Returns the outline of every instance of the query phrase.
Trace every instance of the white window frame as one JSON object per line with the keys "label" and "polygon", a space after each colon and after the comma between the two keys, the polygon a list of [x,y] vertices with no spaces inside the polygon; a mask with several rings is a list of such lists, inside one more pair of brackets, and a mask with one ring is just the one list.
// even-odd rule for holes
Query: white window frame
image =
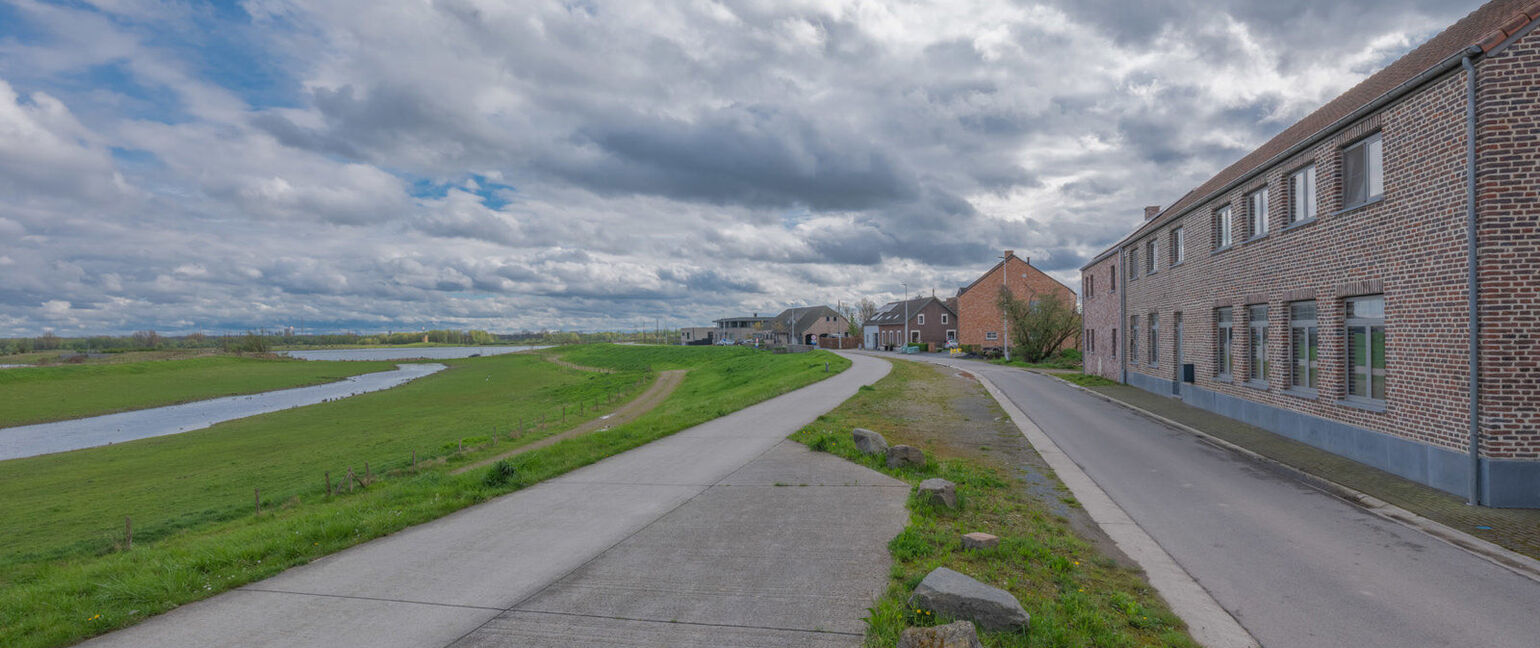
{"label": "white window frame", "polygon": [[916,324],[923,326],[925,323],[925,318],[923,313],[916,314],[916,320],[917,318]]}
{"label": "white window frame", "polygon": [[1155,274],[1158,270],[1158,237],[1152,236],[1150,240],[1146,242],[1146,253],[1147,257],[1146,264],[1146,274]]}
{"label": "white window frame", "polygon": [[[1318,307],[1316,301],[1302,301],[1289,304],[1290,384],[1291,389],[1313,393],[1317,392],[1320,375],[1319,350]],[[1301,350],[1306,351],[1302,357]]]}
{"label": "white window frame", "polygon": [[[1247,305],[1248,325],[1248,382],[1254,385],[1265,387],[1268,383],[1270,361],[1268,355],[1268,336],[1270,332],[1269,309],[1268,304]],[[1261,317],[1256,316],[1260,311]]]}
{"label": "white window frame", "polygon": [[1215,318],[1216,324],[1216,373],[1219,379],[1228,381],[1232,380],[1234,359],[1233,348],[1233,307],[1221,307],[1216,310]]}
{"label": "white window frame", "polygon": [[[1383,356],[1388,349],[1389,338],[1384,315],[1384,295],[1371,295],[1346,299],[1344,331],[1346,375],[1345,387],[1347,400],[1382,405],[1387,401],[1385,395],[1388,391],[1388,363]],[[1353,339],[1356,331],[1365,341],[1365,364],[1362,371],[1354,363]],[[1384,341],[1378,358],[1374,356],[1374,337],[1376,328]],[[1367,306],[1378,303],[1379,315],[1365,314],[1359,307],[1360,304]],[[1353,386],[1355,376],[1360,374],[1364,377],[1363,393],[1355,392]],[[1375,396],[1375,377],[1379,378],[1380,396]],[[1376,359],[1380,361],[1382,367],[1378,369],[1374,367]]]}
{"label": "white window frame", "polygon": [[1288,216],[1290,225],[1316,219],[1318,209],[1316,175],[1316,167],[1313,163],[1302,168],[1290,175],[1289,186],[1289,204]]}
{"label": "white window frame", "polygon": [[1215,215],[1218,220],[1218,227],[1219,237],[1217,243],[1216,249],[1222,249],[1230,247],[1234,243],[1233,236],[1233,232],[1232,211],[1230,205],[1225,205],[1218,210]]}
{"label": "white window frame", "polygon": [[1263,187],[1246,195],[1248,233],[1248,240],[1266,236],[1268,232],[1268,204],[1267,187]]}
{"label": "white window frame", "polygon": [[945,313],[941,313],[941,324],[945,325],[949,323],[949,314]]}
{"label": "white window frame", "polygon": [[998,331],[985,331],[985,339],[987,340],[994,341],[998,340]]}
{"label": "white window frame", "polygon": [[1171,229],[1172,266],[1185,262],[1185,233],[1183,227],[1179,226]]}
{"label": "white window frame", "polygon": [[[1343,186],[1343,209],[1351,209],[1371,203],[1383,198],[1384,187],[1383,144],[1382,134],[1377,132],[1359,140],[1344,148],[1342,152]],[[1357,159],[1363,167],[1362,173],[1355,174],[1354,163]],[[1356,192],[1362,192],[1363,196],[1355,196]]]}

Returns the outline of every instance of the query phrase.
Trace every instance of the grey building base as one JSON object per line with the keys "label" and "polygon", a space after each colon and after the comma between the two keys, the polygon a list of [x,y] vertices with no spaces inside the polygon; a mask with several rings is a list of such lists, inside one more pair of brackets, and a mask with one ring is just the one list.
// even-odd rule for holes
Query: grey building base
{"label": "grey building base", "polygon": [[[1461,497],[1468,496],[1470,463],[1467,454],[1349,425],[1312,415],[1220,393],[1187,383],[1177,383],[1179,395],[1187,404],[1237,420]],[[1540,461],[1491,460],[1483,458],[1481,462],[1480,487],[1483,505],[1501,508],[1540,508]],[[1159,395],[1173,396],[1173,381],[1129,371],[1128,384]]]}

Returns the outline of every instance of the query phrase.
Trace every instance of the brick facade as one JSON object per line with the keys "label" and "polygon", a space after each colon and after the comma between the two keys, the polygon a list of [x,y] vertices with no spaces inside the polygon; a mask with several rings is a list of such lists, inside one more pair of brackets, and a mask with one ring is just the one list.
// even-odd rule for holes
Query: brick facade
{"label": "brick facade", "polygon": [[[1267,167],[1260,175],[1207,199],[1168,210],[1082,270],[1084,281],[1104,282],[1112,262],[1121,266],[1122,309],[1109,289],[1086,300],[1085,329],[1097,331],[1097,352],[1087,358],[1108,362],[1101,331],[1138,325],[1139,337],[1120,336],[1118,353],[1128,382],[1159,393],[1174,393],[1278,432],[1453,492],[1466,493],[1469,433],[1466,207],[1466,74],[1457,65],[1389,105],[1338,128],[1322,140]],[[1478,236],[1480,319],[1482,490],[1493,505],[1540,506],[1540,370],[1540,83],[1540,35],[1528,30],[1508,46],[1477,60]],[[1365,294],[1384,297],[1384,398],[1358,399],[1350,396],[1346,303]],[[1345,158],[1352,145],[1376,134],[1382,139],[1383,197],[1360,206],[1345,205]],[[1318,382],[1315,390],[1292,387],[1290,305],[1313,300],[1318,338]],[[1311,163],[1316,168],[1316,218],[1291,225],[1291,174]],[[1266,308],[1265,373],[1252,382],[1251,314],[1253,305]],[[1233,371],[1220,375],[1217,312],[1228,306],[1233,322]],[[1267,233],[1251,236],[1247,197],[1258,190],[1267,195]],[[1228,206],[1235,242],[1219,245],[1218,218]],[[1180,226],[1185,240],[1183,263],[1175,264],[1172,231]],[[1179,368],[1182,362],[1195,364],[1195,383],[1181,386]],[[1149,269],[1150,241],[1156,241],[1157,263]]]}
{"label": "brick facade", "polygon": [[[943,348],[949,339],[955,339],[959,329],[958,316],[939,299],[931,297],[910,300],[908,306],[909,320],[907,329],[910,340],[929,343],[932,350]],[[874,318],[878,331],[878,346],[903,345],[906,328],[903,321],[905,309],[902,301],[885,308],[884,314],[889,317]]]}
{"label": "brick facade", "polygon": [[[1015,256],[1012,250],[1005,250],[1003,260],[958,294],[959,342],[965,345],[975,345],[984,349],[1001,349],[1005,338],[1001,311],[997,305],[1001,284],[1005,281],[1011,293],[1018,299],[1031,299],[1037,296],[1051,294],[1056,295],[1071,305],[1076,304],[1076,296],[1073,290],[1034,267],[1025,259]],[[1064,346],[1073,348],[1075,342],[1072,337]],[[995,334],[995,339],[989,339],[989,333]]]}
{"label": "brick facade", "polygon": [[1122,327],[1120,323],[1120,294],[1117,289],[1120,278],[1117,274],[1119,267],[1117,255],[1113,251],[1090,263],[1083,271],[1081,288],[1083,327],[1081,338],[1084,371],[1114,380],[1122,380],[1119,347],[1121,343],[1118,332]]}

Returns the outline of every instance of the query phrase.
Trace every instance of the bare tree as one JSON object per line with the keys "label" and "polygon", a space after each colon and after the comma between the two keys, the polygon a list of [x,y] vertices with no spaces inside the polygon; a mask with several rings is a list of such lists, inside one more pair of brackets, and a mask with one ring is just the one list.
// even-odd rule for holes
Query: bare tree
{"label": "bare tree", "polygon": [[1069,339],[1081,330],[1081,318],[1073,303],[1068,303],[1058,294],[1033,294],[1026,300],[1019,299],[1002,287],[997,303],[1009,321],[1012,349],[1019,358],[1027,362],[1040,362],[1052,355]]}
{"label": "bare tree", "polygon": [[161,339],[157,332],[153,330],[141,330],[133,332],[132,338],[136,346],[140,348],[159,348]]}

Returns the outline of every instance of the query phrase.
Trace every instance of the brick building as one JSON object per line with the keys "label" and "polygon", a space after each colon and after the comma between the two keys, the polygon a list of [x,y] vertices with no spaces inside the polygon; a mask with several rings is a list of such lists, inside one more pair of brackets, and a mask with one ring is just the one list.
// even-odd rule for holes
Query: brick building
{"label": "brick building", "polygon": [[[1081,270],[1088,293],[1085,328],[1099,347],[1089,358],[1115,363],[1125,382],[1202,407],[1490,506],[1540,507],[1540,126],[1540,2],[1494,0],[1294,125],[1156,215]],[[1118,334],[1117,359],[1103,343]],[[1191,383],[1184,380],[1182,365],[1192,365]],[[1119,276],[1116,294],[1108,272]]]}
{"label": "brick building", "polygon": [[957,339],[958,327],[957,314],[943,301],[934,297],[921,297],[902,302],[891,302],[879,308],[875,315],[867,321],[866,325],[875,327],[875,346],[882,348],[904,345],[906,341],[929,343],[933,351],[942,348],[950,341]]}
{"label": "brick building", "polygon": [[[983,349],[1003,349],[1006,338],[1002,313],[997,304],[1002,282],[1017,299],[1030,300],[1046,295],[1056,295],[1072,306],[1077,302],[1074,291],[1031,265],[1030,260],[1015,256],[1012,250],[1005,250],[1002,260],[958,293],[956,313],[959,320],[959,342],[964,345],[973,345]],[[1073,339],[1065,344],[1072,347]]]}
{"label": "brick building", "polygon": [[1118,324],[1121,314],[1119,296],[1117,288],[1119,277],[1117,273],[1118,264],[1117,247],[1096,256],[1082,271],[1082,322],[1081,344],[1084,371],[1114,380],[1122,380],[1122,370],[1119,360]]}

